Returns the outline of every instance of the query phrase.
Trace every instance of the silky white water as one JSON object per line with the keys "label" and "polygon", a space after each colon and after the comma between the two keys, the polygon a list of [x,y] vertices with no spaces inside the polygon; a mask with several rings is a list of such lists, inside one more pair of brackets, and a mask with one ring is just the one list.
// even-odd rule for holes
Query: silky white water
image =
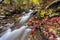
{"label": "silky white water", "polygon": [[[9,23],[4,26],[8,26],[8,30],[6,30],[6,32],[2,37],[1,35],[0,40],[28,40],[28,36],[31,31],[31,29],[27,26],[22,26],[18,29],[16,29],[12,31],[10,31],[12,30],[9,28],[14,26],[14,23],[10,24],[11,23]],[[19,20],[19,24],[20,23],[24,25],[24,23],[32,16],[30,15],[34,12],[31,10],[30,9],[29,13],[28,13],[21,17],[21,20]]]}
{"label": "silky white water", "polygon": [[19,18],[20,19],[21,17],[21,20],[19,21],[22,25],[23,24],[30,18],[32,13],[33,13],[33,10],[30,10],[30,12],[26,14]]}
{"label": "silky white water", "polygon": [[[11,31],[11,29],[8,29],[7,32],[0,38],[0,40],[17,40],[17,39],[20,39],[19,37],[22,37],[21,34],[24,35],[23,32],[26,32],[26,34],[25,35],[29,33],[30,29],[27,29],[28,26],[22,26],[21,28],[15,30],[17,30]],[[24,39],[26,39],[24,38]],[[26,29],[27,29],[27,30]],[[26,31],[25,30],[26,30]]]}

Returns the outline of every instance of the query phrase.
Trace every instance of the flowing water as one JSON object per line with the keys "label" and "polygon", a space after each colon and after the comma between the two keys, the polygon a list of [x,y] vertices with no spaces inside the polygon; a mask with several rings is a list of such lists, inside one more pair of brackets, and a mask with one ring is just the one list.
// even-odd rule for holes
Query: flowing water
{"label": "flowing water", "polygon": [[[14,23],[10,24],[11,23],[9,23],[4,26],[8,26],[8,31],[7,29],[4,35],[0,37],[0,40],[28,40],[28,35],[31,31],[31,29],[26,27],[29,27],[27,26],[22,26],[18,29],[16,29],[12,31],[11,31],[10,27],[14,26]],[[24,24],[31,16],[31,15],[33,12],[31,9],[30,12],[21,17],[21,19],[19,23]]]}

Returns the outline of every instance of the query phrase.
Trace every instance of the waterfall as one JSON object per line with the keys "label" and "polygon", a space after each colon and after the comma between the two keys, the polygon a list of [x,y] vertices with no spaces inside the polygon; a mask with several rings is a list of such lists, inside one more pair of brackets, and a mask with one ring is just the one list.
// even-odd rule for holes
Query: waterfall
{"label": "waterfall", "polygon": [[[29,26],[22,26],[18,29],[11,31],[10,27],[14,26],[14,23],[10,24],[11,23],[9,23],[4,26],[8,26],[8,29],[4,35],[0,37],[0,40],[28,40],[28,35],[31,31],[32,30],[27,27]],[[23,24],[30,18],[32,13],[33,13],[33,10],[30,10],[29,13],[26,14],[22,16],[20,21],[18,22],[22,24]]]}
{"label": "waterfall", "polygon": [[33,13],[33,10],[30,10],[30,12],[22,16],[20,21],[18,21],[22,24],[23,24],[30,18],[32,13]]}
{"label": "waterfall", "polygon": [[22,26],[22,27],[11,32],[11,31],[6,32],[0,39],[1,40],[15,40],[19,39],[20,36],[28,26]]}

